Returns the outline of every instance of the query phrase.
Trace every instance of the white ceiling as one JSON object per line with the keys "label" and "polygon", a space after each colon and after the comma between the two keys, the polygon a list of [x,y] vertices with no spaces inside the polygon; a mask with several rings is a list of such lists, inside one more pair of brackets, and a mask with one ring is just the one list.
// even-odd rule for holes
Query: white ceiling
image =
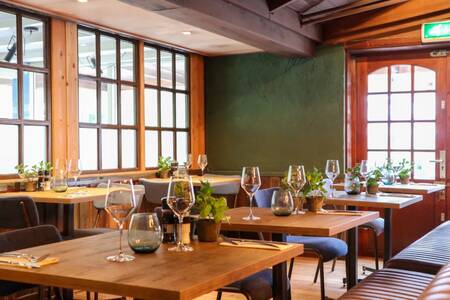
{"label": "white ceiling", "polygon": [[[117,0],[90,0],[86,3],[80,3],[76,0],[17,0],[9,2],[16,3],[20,3],[26,5],[71,19],[77,19],[87,22],[107,27],[112,29],[178,47],[205,55],[223,55],[256,52],[260,50],[253,47],[207,31],[159,15],[150,11],[126,4]],[[191,31],[192,35],[183,35],[182,31]]]}

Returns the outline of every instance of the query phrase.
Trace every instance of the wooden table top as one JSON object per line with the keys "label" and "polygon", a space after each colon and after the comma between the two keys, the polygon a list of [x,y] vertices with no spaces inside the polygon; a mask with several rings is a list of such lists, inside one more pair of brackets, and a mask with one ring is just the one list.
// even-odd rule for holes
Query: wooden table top
{"label": "wooden table top", "polygon": [[107,188],[70,188],[65,192],[46,191],[26,192],[17,192],[1,193],[0,197],[18,196],[28,196],[32,198],[35,202],[40,203],[73,204],[91,202],[91,201],[101,199],[105,199],[107,192]]}
{"label": "wooden table top", "polygon": [[325,200],[326,204],[344,205],[348,205],[362,207],[380,208],[384,208],[401,209],[423,200],[423,196],[421,195],[402,194],[386,193],[379,193],[376,195],[370,195],[363,192],[363,193],[356,195],[350,195],[345,192],[341,191],[334,191],[334,197],[329,197]]}
{"label": "wooden table top", "polygon": [[[393,185],[386,185],[380,184],[379,189],[381,192],[388,193],[411,194],[421,195],[425,195],[438,192],[445,190],[445,185],[443,184],[419,183],[401,184],[398,183]],[[338,190],[343,191],[344,189],[344,183],[338,183],[333,186]]]}
{"label": "wooden table top", "polygon": [[[144,299],[191,299],[210,292],[218,288],[236,281],[277,264],[287,261],[303,253],[303,245],[295,245],[283,251],[244,248],[221,246],[216,243],[193,243],[194,251],[190,253],[168,252],[167,248],[173,246],[163,244],[154,254],[135,254],[136,258],[133,262],[123,263],[113,263],[106,261],[105,257],[118,252],[118,233],[110,233],[22,250],[22,252],[39,256],[47,253],[60,258],[60,262],[37,269],[18,268],[0,264],[0,279],[43,285],[85,290]],[[124,233],[124,248],[126,252],[131,252],[126,242],[127,233]]]}
{"label": "wooden table top", "polygon": [[[224,184],[235,183],[240,183],[241,180],[239,176],[234,177],[232,176],[223,176],[219,175],[205,174],[204,176],[192,175],[192,179],[193,185],[197,186],[201,186],[201,181],[208,181],[211,185],[212,186],[216,186]],[[169,183],[170,179],[166,178],[146,178],[147,181],[152,182],[165,182]]]}
{"label": "wooden table top", "polygon": [[274,216],[269,208],[254,208],[253,213],[262,219],[255,221],[245,221],[242,218],[248,215],[249,207],[238,207],[240,208],[230,209],[226,214],[231,217],[229,223],[223,221],[221,230],[240,231],[261,232],[282,233],[296,235],[325,236],[330,237],[380,217],[378,212],[363,211],[361,216],[335,215],[325,215],[308,212],[302,215],[293,215],[286,217],[282,217]]}

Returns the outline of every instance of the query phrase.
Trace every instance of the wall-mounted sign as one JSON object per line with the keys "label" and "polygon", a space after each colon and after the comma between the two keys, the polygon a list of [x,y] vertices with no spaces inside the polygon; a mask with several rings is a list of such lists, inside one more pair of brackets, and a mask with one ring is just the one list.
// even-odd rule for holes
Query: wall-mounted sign
{"label": "wall-mounted sign", "polygon": [[442,21],[440,22],[426,23],[422,24],[422,33],[421,31],[422,38],[422,42],[425,43],[439,42],[450,41],[450,21]]}

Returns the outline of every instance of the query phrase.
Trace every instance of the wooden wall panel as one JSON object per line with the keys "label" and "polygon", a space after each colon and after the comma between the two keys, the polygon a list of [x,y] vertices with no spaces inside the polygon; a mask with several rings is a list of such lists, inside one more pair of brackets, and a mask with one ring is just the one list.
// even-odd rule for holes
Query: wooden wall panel
{"label": "wooden wall panel", "polygon": [[191,112],[190,113],[191,118],[190,122],[191,128],[191,152],[193,159],[193,168],[198,168],[197,159],[198,154],[205,153],[205,123],[204,80],[204,60],[202,56],[194,54],[190,55],[190,90],[191,94],[190,105]]}

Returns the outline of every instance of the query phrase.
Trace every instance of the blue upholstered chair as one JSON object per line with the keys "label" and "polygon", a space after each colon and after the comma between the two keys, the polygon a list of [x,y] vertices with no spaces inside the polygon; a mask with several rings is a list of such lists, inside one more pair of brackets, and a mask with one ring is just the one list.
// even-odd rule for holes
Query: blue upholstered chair
{"label": "blue upholstered chair", "polygon": [[[337,238],[325,237],[299,236],[287,236],[287,242],[304,244],[305,250],[316,254],[319,258],[318,270],[320,273],[321,295],[321,299],[325,299],[324,263],[333,260],[338,257],[345,256],[348,250],[347,244],[343,241]],[[255,200],[258,207],[270,207],[271,203],[272,193],[280,188],[261,189],[255,193]],[[293,262],[289,269],[289,277],[292,273]],[[316,270],[315,281],[316,282],[318,273]]]}

